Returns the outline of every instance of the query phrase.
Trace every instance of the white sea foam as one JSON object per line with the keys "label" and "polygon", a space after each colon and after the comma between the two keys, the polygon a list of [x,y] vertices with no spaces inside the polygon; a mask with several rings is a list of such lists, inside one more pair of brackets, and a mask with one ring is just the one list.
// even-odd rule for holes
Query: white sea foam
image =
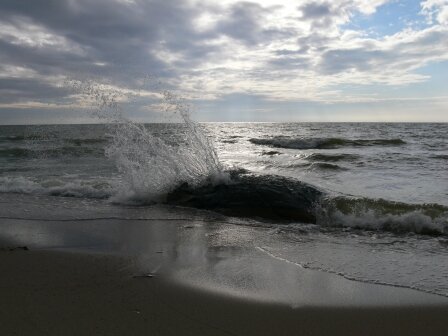
{"label": "white sea foam", "polygon": [[442,206],[429,204],[415,205],[371,199],[359,198],[361,199],[339,198],[333,199],[329,198],[322,200],[322,203],[318,205],[316,210],[317,218],[317,225],[324,226],[343,227],[370,230],[382,230],[396,232],[407,232],[437,234],[447,234],[448,230],[448,209]]}
{"label": "white sea foam", "polygon": [[447,218],[440,217],[434,219],[418,210],[403,214],[398,215],[390,214],[382,214],[380,215],[373,210],[369,210],[361,214],[345,214],[340,211],[333,212],[330,219],[326,219],[325,224],[330,224],[332,226],[338,226],[376,230],[387,229],[393,231],[414,232],[416,233],[431,232],[443,234],[447,226]]}
{"label": "white sea foam", "polygon": [[111,197],[112,192],[111,186],[97,183],[90,183],[85,181],[79,180],[66,181],[57,178],[41,180],[33,179],[20,176],[16,177],[0,177],[0,192],[7,192],[29,194],[34,194],[60,196],[86,198],[98,198],[98,199]]}

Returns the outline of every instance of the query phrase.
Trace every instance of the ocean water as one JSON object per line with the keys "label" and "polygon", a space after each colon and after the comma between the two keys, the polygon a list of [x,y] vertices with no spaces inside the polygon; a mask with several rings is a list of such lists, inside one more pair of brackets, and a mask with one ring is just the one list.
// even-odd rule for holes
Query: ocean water
{"label": "ocean water", "polygon": [[42,202],[51,203],[51,197],[79,199],[88,204],[105,204],[113,209],[131,205],[143,208],[166,203],[176,206],[197,208],[221,214],[231,222],[263,227],[266,233],[259,238],[255,248],[262,253],[303,267],[337,274],[351,280],[411,288],[448,297],[448,124],[364,123],[217,123],[195,124],[184,114],[182,123],[150,124],[120,123],[96,125],[62,125],[0,126],[0,193],[42,195]]}

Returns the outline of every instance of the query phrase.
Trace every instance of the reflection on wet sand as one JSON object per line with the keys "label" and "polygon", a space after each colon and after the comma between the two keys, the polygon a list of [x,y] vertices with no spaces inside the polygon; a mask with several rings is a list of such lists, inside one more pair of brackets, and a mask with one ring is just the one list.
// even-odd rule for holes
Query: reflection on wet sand
{"label": "reflection on wet sand", "polygon": [[[150,207],[132,210],[132,218],[126,209],[109,205],[86,207],[76,200],[69,200],[62,212],[56,206],[52,212],[39,208],[39,199],[34,199],[34,205],[24,194],[16,197],[28,202],[28,212],[18,214],[4,206],[0,228],[0,244],[7,246],[28,246],[31,250],[42,249],[64,250],[125,256],[131,258],[141,274],[154,273],[158,277],[185,286],[216,293],[259,301],[282,303],[293,307],[310,306],[393,306],[415,304],[446,304],[446,298],[426,294],[411,290],[367,284],[348,280],[338,275],[304,269],[298,265],[266,253],[265,246],[279,248],[283,243],[278,235],[273,237],[269,228],[232,224],[202,212],[180,208]],[[82,208],[82,220],[71,217],[70,209]]]}

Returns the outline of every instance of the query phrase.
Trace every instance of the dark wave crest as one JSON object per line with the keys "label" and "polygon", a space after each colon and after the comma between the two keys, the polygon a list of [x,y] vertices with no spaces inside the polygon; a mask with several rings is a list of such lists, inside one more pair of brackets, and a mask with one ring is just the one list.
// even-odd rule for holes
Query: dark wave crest
{"label": "dark wave crest", "polygon": [[316,170],[321,170],[340,171],[344,171],[349,170],[346,168],[335,164],[323,162],[315,162],[317,163],[312,163],[309,168],[309,169]]}
{"label": "dark wave crest", "polygon": [[360,156],[353,154],[329,154],[319,153],[315,153],[306,157],[306,160],[313,161],[333,162],[346,161],[353,161],[357,160]]}
{"label": "dark wave crest", "polygon": [[315,162],[311,163],[303,162],[295,162],[297,163],[283,164],[278,167],[292,169],[304,169],[312,171],[344,171],[348,170],[348,168],[340,166],[336,164],[323,162]]}
{"label": "dark wave crest", "polygon": [[61,147],[42,149],[36,149],[16,147],[0,149],[0,158],[8,158],[12,159],[17,158],[37,158],[60,157],[79,157],[89,155],[104,155],[104,149],[96,147],[78,146],[65,146]]}
{"label": "dark wave crest", "polygon": [[406,144],[406,142],[400,139],[355,139],[333,138],[295,138],[279,136],[280,137],[266,138],[251,138],[249,141],[255,144],[269,146],[278,148],[301,149],[334,149],[344,147],[375,146],[397,146]]}
{"label": "dark wave crest", "polygon": [[21,135],[9,135],[7,136],[0,136],[0,141],[20,141],[25,140],[25,136]]}
{"label": "dark wave crest", "polygon": [[87,145],[102,144],[108,142],[108,139],[106,138],[68,138],[63,140],[66,142],[77,146]]}
{"label": "dark wave crest", "polygon": [[316,224],[323,228],[347,228],[374,231],[384,231],[398,233],[414,233],[432,235],[448,235],[448,207],[436,204],[409,204],[378,199],[346,197],[342,196],[332,197],[317,188],[294,179],[272,175],[233,174],[231,183],[218,185],[208,184],[198,188],[191,188],[185,183],[167,196],[166,203],[209,210],[231,216],[245,217],[284,223],[296,222]]}
{"label": "dark wave crest", "polygon": [[171,204],[211,210],[230,216],[246,217],[290,222],[297,221],[308,223],[316,223],[315,207],[322,195],[321,191],[305,183],[292,179],[274,175],[257,175],[232,173],[231,183],[217,185],[209,184],[196,188],[191,188],[186,182],[168,195],[166,201]]}
{"label": "dark wave crest", "polygon": [[430,158],[435,159],[448,160],[448,154],[441,154],[437,155],[431,155]]}
{"label": "dark wave crest", "polygon": [[6,148],[4,149],[0,149],[0,158],[13,158],[28,157],[31,152],[30,150],[23,148]]}

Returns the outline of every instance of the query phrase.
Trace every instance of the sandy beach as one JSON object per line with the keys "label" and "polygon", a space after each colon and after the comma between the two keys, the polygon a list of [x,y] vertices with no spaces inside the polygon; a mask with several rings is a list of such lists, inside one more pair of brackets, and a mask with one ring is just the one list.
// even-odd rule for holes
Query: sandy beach
{"label": "sandy beach", "polygon": [[0,265],[2,275],[0,282],[1,299],[0,304],[1,334],[6,335],[441,335],[445,335],[445,321],[448,305],[428,295],[426,305],[370,306],[345,306],[341,307],[309,306],[295,308],[279,303],[269,303],[199,290],[170,281],[162,276],[146,277],[135,277],[136,273],[128,267],[132,260],[102,255],[92,255],[57,252],[16,250],[0,252]]}
{"label": "sandy beach", "polygon": [[[127,217],[126,210],[106,205],[94,204],[79,211],[80,200],[63,200],[64,204],[51,203],[43,197],[3,194],[0,224],[0,297],[0,334],[5,335],[263,335],[444,335],[448,298],[410,289],[351,281],[339,275],[305,268],[267,253],[263,248],[268,243],[262,239],[271,231],[262,227],[237,225],[187,209],[156,207],[132,209],[133,218]],[[19,211],[11,204],[21,204],[26,211]],[[54,204],[45,209],[42,204]]]}

